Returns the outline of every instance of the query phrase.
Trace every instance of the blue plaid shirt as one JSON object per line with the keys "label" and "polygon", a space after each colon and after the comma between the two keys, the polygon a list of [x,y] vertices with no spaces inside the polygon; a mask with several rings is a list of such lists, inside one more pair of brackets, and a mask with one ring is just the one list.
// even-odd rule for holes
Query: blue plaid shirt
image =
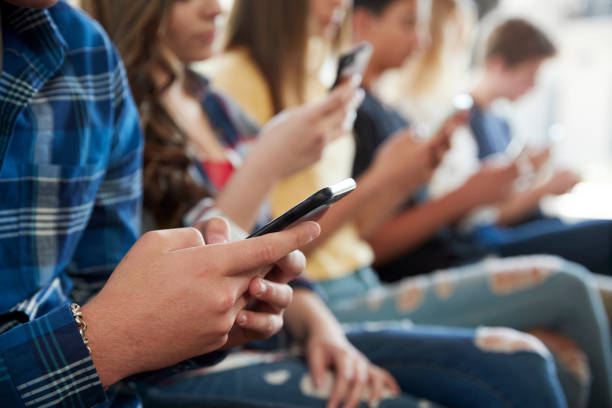
{"label": "blue plaid shirt", "polygon": [[3,34],[3,67],[0,79],[0,374],[0,405],[39,408],[55,406],[88,407],[104,402],[106,397],[91,359],[79,334],[69,307],[69,292],[81,301],[98,290],[138,236],[141,198],[141,156],[142,142],[136,109],[130,95],[123,68],[117,53],[102,30],[84,15],[62,2],[48,10],[22,9],[0,2]]}

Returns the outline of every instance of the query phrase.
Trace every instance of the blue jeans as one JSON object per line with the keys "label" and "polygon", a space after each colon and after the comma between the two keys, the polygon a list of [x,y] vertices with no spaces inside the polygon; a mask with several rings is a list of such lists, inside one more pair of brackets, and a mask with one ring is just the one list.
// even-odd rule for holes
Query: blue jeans
{"label": "blue jeans", "polygon": [[[560,333],[573,340],[587,355],[593,376],[589,407],[612,407],[612,346],[607,318],[599,295],[592,285],[592,275],[582,267],[555,257],[542,256],[498,260],[488,260],[472,265],[447,270],[424,276],[409,278],[392,285],[381,285],[372,269],[364,269],[342,279],[319,282],[319,286],[325,294],[329,305],[341,322],[383,321],[409,319],[416,324],[467,327],[477,327],[481,325],[510,327],[518,330],[547,329]],[[579,401],[582,397],[572,394],[575,387],[567,386],[565,390],[569,401]],[[589,381],[578,372],[574,377],[577,382]]]}
{"label": "blue jeans", "polygon": [[480,245],[505,257],[530,254],[546,254],[557,255],[584,266],[592,272],[612,275],[612,221],[588,221],[572,224],[565,223],[559,219],[542,217],[511,227],[488,226],[479,228],[472,234],[475,241]]}
{"label": "blue jeans", "polygon": [[[475,332],[470,329],[423,327],[408,329],[381,329],[377,331],[362,330],[348,334],[349,340],[373,362],[391,372],[402,388],[403,396],[381,400],[380,407],[422,407],[421,400],[427,399],[448,407],[457,408],[534,407],[532,408],[566,407],[560,386],[555,377],[555,366],[546,351],[520,350],[511,353],[486,350],[478,345]],[[227,406],[290,407],[324,407],[328,394],[323,390],[319,395],[309,385],[308,367],[301,357],[277,354],[268,361],[256,363],[247,361],[245,366],[214,373],[209,370],[187,373],[164,383],[141,388],[145,406],[172,406],[176,407]],[[527,336],[518,333],[518,339]]]}

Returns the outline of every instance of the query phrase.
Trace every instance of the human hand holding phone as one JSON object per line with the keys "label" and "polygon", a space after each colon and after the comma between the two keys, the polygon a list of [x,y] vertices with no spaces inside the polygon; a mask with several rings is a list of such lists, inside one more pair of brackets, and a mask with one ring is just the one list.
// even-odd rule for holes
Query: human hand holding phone
{"label": "human hand holding phone", "polygon": [[342,85],[321,100],[283,111],[264,126],[257,141],[247,158],[249,165],[255,165],[258,173],[273,180],[282,179],[317,162],[320,158],[326,146],[346,133],[346,121],[354,116],[354,111],[363,98],[363,92],[352,81]]}
{"label": "human hand holding phone", "polygon": [[346,53],[340,56],[335,80],[331,88],[332,91],[341,84],[354,77],[361,78],[366,70],[373,52],[373,47],[368,42],[363,41]]}
{"label": "human hand holding phone", "polygon": [[[243,297],[254,279],[265,275],[269,269],[287,261],[287,256],[310,242],[320,234],[320,228],[316,223],[306,222],[287,230],[255,239],[215,245],[207,244],[199,230],[191,228],[150,232],[141,237],[114,271],[100,292],[82,308],[83,318],[88,324],[88,335],[92,351],[91,355],[103,385],[108,386],[130,375],[170,366],[184,360],[216,350],[227,343],[228,335],[245,304]],[[282,268],[292,276],[296,276],[299,268],[290,270]]]}

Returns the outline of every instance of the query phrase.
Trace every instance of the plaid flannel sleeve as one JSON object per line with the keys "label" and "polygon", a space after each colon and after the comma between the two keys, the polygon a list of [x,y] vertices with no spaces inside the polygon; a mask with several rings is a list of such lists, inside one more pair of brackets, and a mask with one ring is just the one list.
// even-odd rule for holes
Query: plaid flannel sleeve
{"label": "plaid flannel sleeve", "polygon": [[91,407],[106,401],[106,396],[93,363],[81,337],[68,303],[41,317],[20,325],[0,335],[0,400],[3,406],[35,408],[43,408],[61,405],[85,407]]}
{"label": "plaid flannel sleeve", "polygon": [[113,133],[114,137],[106,172],[97,194],[94,207],[88,224],[80,239],[67,271],[74,285],[72,296],[77,303],[83,304],[100,290],[112,272],[140,235],[142,191],[142,153],[143,143],[138,112],[130,93],[123,66],[115,53],[116,63],[113,84],[114,90],[113,94],[115,117]]}
{"label": "plaid flannel sleeve", "polygon": [[[113,126],[113,139],[104,179],[100,186],[89,222],[80,239],[71,262],[66,271],[73,278],[75,299],[81,303],[96,293],[102,286],[121,259],[137,239],[140,232],[140,219],[142,188],[141,175],[142,140],[137,111],[129,92],[123,68],[117,56],[113,82],[115,121],[108,126]],[[0,334],[0,405],[33,408],[61,406],[90,407],[106,401],[106,396],[93,363],[80,335],[68,303],[61,307]]]}

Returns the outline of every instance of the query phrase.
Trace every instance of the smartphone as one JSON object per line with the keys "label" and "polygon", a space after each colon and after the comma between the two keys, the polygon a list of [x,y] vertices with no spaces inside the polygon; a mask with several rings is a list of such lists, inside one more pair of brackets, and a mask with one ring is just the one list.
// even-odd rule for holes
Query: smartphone
{"label": "smartphone", "polygon": [[281,231],[300,221],[305,221],[313,218],[324,210],[350,193],[356,188],[356,183],[351,177],[341,182],[325,188],[315,193],[280,216],[268,223],[258,230],[246,238],[251,238],[256,237],[270,233]]}
{"label": "smartphone", "polygon": [[444,119],[435,129],[433,133],[429,134],[425,132],[416,132],[415,138],[418,140],[427,140],[432,138],[439,134],[442,130],[447,121],[459,113],[462,112],[470,111],[474,105],[474,101],[472,97],[468,94],[461,93],[453,97],[452,103],[452,107],[449,113],[446,114]]}
{"label": "smartphone", "polygon": [[369,63],[373,50],[372,45],[365,41],[359,44],[345,54],[342,55],[339,59],[337,72],[335,81],[331,88],[332,90],[347,78],[353,75],[360,75],[362,76]]}

